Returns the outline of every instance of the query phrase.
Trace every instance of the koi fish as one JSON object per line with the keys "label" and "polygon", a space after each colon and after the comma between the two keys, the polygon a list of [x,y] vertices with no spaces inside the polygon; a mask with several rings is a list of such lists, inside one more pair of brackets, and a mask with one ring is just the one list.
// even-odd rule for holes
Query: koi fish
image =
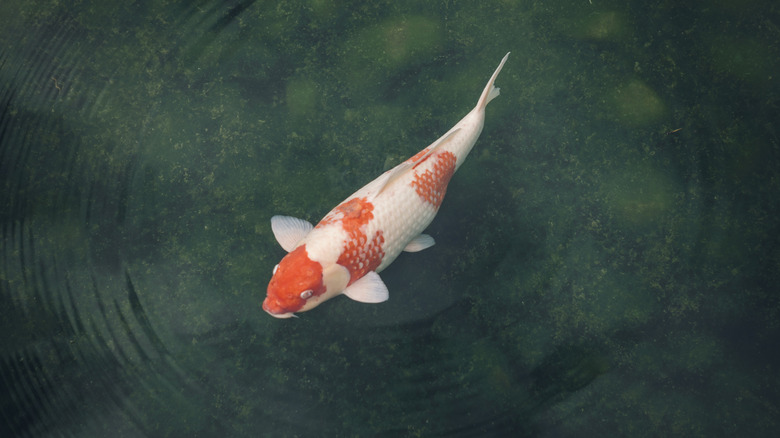
{"label": "koi fish", "polygon": [[262,308],[275,318],[291,318],[297,312],[307,311],[340,294],[362,303],[378,303],[388,300],[388,289],[378,274],[395,260],[402,251],[415,252],[431,247],[435,242],[431,236],[421,233],[433,220],[442,202],[450,179],[466,158],[483,129],[486,105],[500,94],[494,83],[508,57],[508,52],[489,80],[478,101],[476,107],[440,138],[410,158],[384,173],[351,195],[333,209],[315,226],[304,220],[287,216],[272,216],[271,222],[272,231],[277,241],[288,253],[274,268]]}

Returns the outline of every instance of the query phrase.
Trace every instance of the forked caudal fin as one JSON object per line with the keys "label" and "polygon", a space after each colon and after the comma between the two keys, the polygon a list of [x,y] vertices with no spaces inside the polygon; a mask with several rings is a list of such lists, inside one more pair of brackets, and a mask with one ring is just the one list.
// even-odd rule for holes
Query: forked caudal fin
{"label": "forked caudal fin", "polygon": [[479,109],[484,109],[489,102],[500,94],[499,88],[494,87],[494,83],[503,66],[507,60],[510,53],[508,52],[501,61],[499,65],[491,77],[481,95],[478,102],[477,107]]}

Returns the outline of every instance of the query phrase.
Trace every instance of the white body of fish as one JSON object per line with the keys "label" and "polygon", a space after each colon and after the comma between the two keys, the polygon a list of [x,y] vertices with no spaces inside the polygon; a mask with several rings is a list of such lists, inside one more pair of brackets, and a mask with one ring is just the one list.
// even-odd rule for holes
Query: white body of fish
{"label": "white body of fish", "polygon": [[421,232],[433,221],[444,197],[449,180],[464,161],[473,147],[483,128],[486,105],[500,94],[494,83],[508,57],[508,52],[491,77],[473,109],[445,134],[412,157],[381,175],[351,195],[327,214],[315,227],[303,220],[285,216],[273,216],[272,229],[277,240],[289,254],[275,267],[263,307],[271,315],[280,318],[289,318],[296,312],[306,311],[341,293],[361,302],[377,303],[388,299],[388,291],[378,274],[395,260],[403,250],[414,252],[433,246],[434,239]]}

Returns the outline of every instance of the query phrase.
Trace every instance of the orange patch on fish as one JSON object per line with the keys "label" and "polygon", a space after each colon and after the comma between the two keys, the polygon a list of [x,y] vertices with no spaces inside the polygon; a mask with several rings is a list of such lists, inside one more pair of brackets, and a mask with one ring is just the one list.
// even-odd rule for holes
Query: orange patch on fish
{"label": "orange patch on fish", "polygon": [[337,222],[341,222],[344,230],[351,234],[353,230],[361,227],[369,222],[374,216],[372,212],[375,206],[364,198],[354,198],[342,203],[332,210],[330,214],[323,219],[318,225],[319,226]]}
{"label": "orange patch on fish", "polygon": [[342,227],[348,234],[343,251],[336,263],[347,268],[350,273],[350,284],[362,277],[367,273],[376,269],[381,263],[385,254],[382,248],[384,237],[381,231],[376,232],[370,240],[366,233],[366,225],[374,218],[373,211],[374,205],[364,197],[350,199],[335,208],[318,226],[331,223],[340,223]]}
{"label": "orange patch on fish", "polygon": [[430,156],[427,160],[433,160],[433,164],[432,168],[421,173],[416,174],[411,184],[420,198],[438,209],[441,204],[446,193],[448,183],[454,173],[457,159],[455,155],[448,151],[443,151]]}
{"label": "orange patch on fish", "polygon": [[264,309],[277,314],[297,311],[303,307],[306,301],[300,295],[301,291],[312,290],[313,295],[321,295],[326,291],[322,281],[322,268],[321,264],[310,259],[304,244],[291,252],[281,260],[275,274],[272,278],[267,289],[267,297],[262,305]]}
{"label": "orange patch on fish", "polygon": [[428,148],[424,148],[413,156],[408,159],[407,162],[410,162],[415,163],[423,158],[428,152]]}
{"label": "orange patch on fish", "polygon": [[351,235],[351,239],[347,241],[343,252],[336,263],[345,267],[350,273],[349,285],[353,283],[369,272],[375,270],[381,263],[384,257],[385,253],[382,248],[385,240],[382,231],[377,231],[371,240],[366,246],[366,235],[363,233],[358,233]]}

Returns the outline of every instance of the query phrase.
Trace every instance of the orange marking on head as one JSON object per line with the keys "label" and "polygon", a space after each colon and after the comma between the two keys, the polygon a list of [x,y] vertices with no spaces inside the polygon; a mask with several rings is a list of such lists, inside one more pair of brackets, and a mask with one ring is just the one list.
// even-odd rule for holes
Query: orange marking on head
{"label": "orange marking on head", "polygon": [[442,202],[447,188],[448,183],[454,173],[457,159],[455,155],[447,151],[432,154],[428,159],[433,160],[433,164],[432,168],[421,173],[416,174],[411,184],[420,198],[438,209]]}
{"label": "orange marking on head", "polygon": [[267,296],[263,303],[263,309],[274,314],[280,314],[299,311],[307,301],[300,296],[303,291],[312,290],[314,296],[320,295],[325,292],[322,276],[322,268],[321,264],[310,259],[303,244],[282,259],[267,288]]}

